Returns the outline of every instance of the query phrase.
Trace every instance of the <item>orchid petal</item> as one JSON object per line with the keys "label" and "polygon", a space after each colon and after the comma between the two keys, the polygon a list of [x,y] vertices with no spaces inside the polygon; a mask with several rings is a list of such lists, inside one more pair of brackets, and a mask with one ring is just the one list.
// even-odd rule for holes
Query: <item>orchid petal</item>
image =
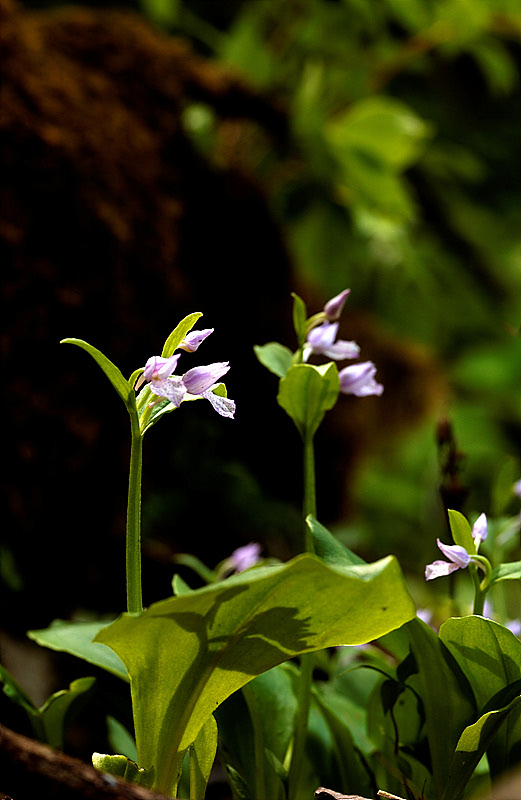
{"label": "orchid petal", "polygon": [[231,567],[237,572],[241,572],[255,565],[259,560],[262,547],[258,542],[252,542],[234,550],[228,560]]}
{"label": "orchid petal", "polygon": [[466,549],[459,545],[446,545],[437,538],[437,543],[439,548],[444,555],[459,568],[466,568],[470,562],[471,558]]}
{"label": "orchid petal", "polygon": [[334,343],[338,330],[338,323],[336,322],[332,323],[326,322],[321,325],[314,328],[310,331],[307,338],[307,342],[312,348],[314,352],[321,353],[324,347],[328,347]]}
{"label": "orchid petal", "polygon": [[477,548],[482,541],[484,541],[487,537],[487,517],[483,512],[478,518],[474,524],[472,530],[472,535]]}
{"label": "orchid petal", "polygon": [[199,331],[194,330],[189,332],[179,346],[179,348],[189,352],[195,352],[203,341],[215,330],[213,329],[206,329]]}
{"label": "orchid petal", "polygon": [[158,356],[154,356],[148,359],[145,366],[143,374],[146,381],[148,382],[169,377],[174,371],[180,356],[180,354],[175,354],[169,358],[165,358]]}
{"label": "orchid petal", "polygon": [[350,292],[350,289],[346,289],[331,299],[324,305],[324,312],[328,320],[333,321],[337,320],[340,316],[347,298]]}
{"label": "orchid petal", "polygon": [[375,381],[376,367],[372,362],[365,362],[358,364],[346,367],[339,372],[340,386],[340,391],[347,394],[353,394],[360,397],[371,395],[381,395],[383,391],[383,386]]}
{"label": "orchid petal", "polygon": [[216,411],[223,417],[234,418],[236,406],[235,402],[229,398],[223,397],[214,393],[209,389],[208,391],[201,393],[200,396],[208,400]]}
{"label": "orchid petal", "polygon": [[436,578],[446,576],[460,568],[456,563],[443,561],[444,560],[439,560],[427,565],[425,571],[425,576],[426,580],[432,580]]}
{"label": "orchid petal", "polygon": [[197,395],[201,395],[213,386],[229,369],[229,362],[217,362],[209,365],[197,367],[191,369],[182,377],[187,391],[191,394]]}
{"label": "orchid petal", "polygon": [[334,360],[340,360],[356,358],[360,355],[360,347],[353,341],[339,340],[331,345],[322,349],[322,354]]}
{"label": "orchid petal", "polygon": [[152,380],[150,386],[152,393],[169,400],[177,408],[179,407],[186,393],[186,388],[182,378],[178,376],[174,376],[168,378]]}

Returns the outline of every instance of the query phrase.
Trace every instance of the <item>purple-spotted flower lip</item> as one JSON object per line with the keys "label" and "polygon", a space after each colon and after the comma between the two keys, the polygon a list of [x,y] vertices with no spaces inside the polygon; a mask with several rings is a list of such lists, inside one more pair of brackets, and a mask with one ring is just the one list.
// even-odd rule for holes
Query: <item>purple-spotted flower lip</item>
{"label": "purple-spotted flower lip", "polygon": [[375,379],[376,369],[375,365],[369,361],[348,366],[339,371],[340,388],[340,392],[347,394],[352,394],[359,397],[363,397],[371,395],[381,395],[384,388],[382,384],[377,383]]}
{"label": "purple-spotted flower lip", "polygon": [[351,359],[359,357],[360,349],[356,343],[352,341],[341,340],[335,341],[338,332],[339,322],[326,322],[311,329],[308,334],[303,350],[303,361],[306,362],[312,354],[325,356],[335,360]]}

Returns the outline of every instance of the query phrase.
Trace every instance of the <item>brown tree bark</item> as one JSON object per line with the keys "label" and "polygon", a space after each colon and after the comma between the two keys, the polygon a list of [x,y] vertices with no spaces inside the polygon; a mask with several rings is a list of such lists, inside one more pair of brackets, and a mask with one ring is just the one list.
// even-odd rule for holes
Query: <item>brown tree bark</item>
{"label": "brown tree bark", "polygon": [[48,800],[127,800],[168,800],[165,796],[132,784],[110,775],[100,772],[82,761],[63,754],[0,725],[0,797],[4,795],[15,800],[37,800],[41,798]]}

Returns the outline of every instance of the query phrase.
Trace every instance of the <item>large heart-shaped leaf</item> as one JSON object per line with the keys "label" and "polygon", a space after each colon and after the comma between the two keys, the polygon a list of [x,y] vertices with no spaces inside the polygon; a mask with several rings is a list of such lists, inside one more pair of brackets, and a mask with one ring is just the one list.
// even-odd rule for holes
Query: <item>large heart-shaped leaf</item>
{"label": "large heart-shaped leaf", "polygon": [[125,664],[131,681],[138,760],[141,767],[155,766],[156,788],[164,792],[172,791],[177,781],[181,754],[190,746],[209,717],[226,698],[257,675],[297,655],[332,646],[364,643],[400,626],[415,615],[415,608],[396,560],[392,556],[370,565],[331,568],[313,555],[302,555],[283,565],[256,569],[190,593],[156,603],[141,615],[125,614],[97,635],[96,640],[110,646]]}

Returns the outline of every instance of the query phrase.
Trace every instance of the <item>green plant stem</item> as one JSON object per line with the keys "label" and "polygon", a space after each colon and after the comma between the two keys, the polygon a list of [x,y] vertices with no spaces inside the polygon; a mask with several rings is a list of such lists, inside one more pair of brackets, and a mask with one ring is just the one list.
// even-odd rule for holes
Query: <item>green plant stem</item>
{"label": "green plant stem", "polygon": [[478,573],[478,568],[476,564],[471,563],[469,566],[469,570],[472,578],[474,589],[474,596],[473,615],[483,615],[485,593],[481,589],[480,581]]}
{"label": "green plant stem", "polygon": [[[293,749],[288,778],[288,800],[295,800],[298,794],[299,779],[303,771],[303,763],[307,735],[312,683],[313,665],[313,654],[303,654],[300,661],[300,673],[297,691],[297,697],[298,701],[294,732]],[[303,508],[304,521],[310,514],[316,517],[316,489],[314,448],[312,435],[307,434],[303,438],[304,452],[303,471],[304,475]],[[309,553],[314,552],[312,533],[305,522],[305,551]]]}
{"label": "green plant stem", "polygon": [[141,488],[142,466],[142,438],[137,410],[132,409],[130,413],[131,427],[131,445],[126,530],[126,575],[127,607],[128,613],[142,612],[141,563]]}
{"label": "green plant stem", "polygon": [[304,438],[304,462],[303,466],[304,480],[303,503],[303,516],[305,529],[304,548],[305,552],[311,553],[314,552],[313,538],[309,527],[305,521],[310,514],[316,518],[316,490],[315,467],[314,444],[312,435],[307,434]]}

